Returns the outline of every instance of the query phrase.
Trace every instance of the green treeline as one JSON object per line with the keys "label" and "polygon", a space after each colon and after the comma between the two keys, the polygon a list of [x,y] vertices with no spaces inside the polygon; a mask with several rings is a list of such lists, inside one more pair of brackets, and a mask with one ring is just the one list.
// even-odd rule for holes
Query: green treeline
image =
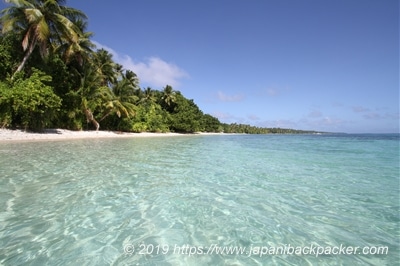
{"label": "green treeline", "polygon": [[235,123],[231,124],[222,124],[223,132],[228,133],[233,133],[254,134],[307,134],[318,133],[315,131],[309,131],[292,129],[280,128],[270,128],[258,127],[245,124],[238,124]]}
{"label": "green treeline", "polygon": [[62,128],[74,130],[91,129],[113,130],[134,132],[214,132],[264,134],[269,133],[306,133],[302,131],[286,129],[271,129],[239,124],[223,124],[216,118],[202,112],[193,100],[187,98],[167,84],[162,91],[149,88],[140,88],[139,79],[135,73],[114,62],[111,53],[103,49],[97,49],[91,40],[93,33],[87,31],[87,17],[82,11],[66,6],[63,0],[8,0],[9,6],[1,11],[0,24],[1,29],[0,40],[0,127],[19,128],[40,131],[46,128]]}

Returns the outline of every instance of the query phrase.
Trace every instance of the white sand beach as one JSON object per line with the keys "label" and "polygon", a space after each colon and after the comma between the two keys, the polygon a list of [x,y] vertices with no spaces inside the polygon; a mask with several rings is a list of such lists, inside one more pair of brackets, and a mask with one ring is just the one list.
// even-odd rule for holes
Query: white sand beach
{"label": "white sand beach", "polygon": [[[195,134],[166,133],[151,133],[147,132],[141,133],[133,133],[110,131],[74,131],[62,129],[47,129],[42,133],[38,133],[20,130],[0,129],[0,142],[9,141],[25,141],[48,140],[56,140],[79,139],[109,138],[118,138],[141,137],[169,137],[174,136],[193,135]],[[196,134],[211,135],[218,134],[222,133],[197,133]]]}

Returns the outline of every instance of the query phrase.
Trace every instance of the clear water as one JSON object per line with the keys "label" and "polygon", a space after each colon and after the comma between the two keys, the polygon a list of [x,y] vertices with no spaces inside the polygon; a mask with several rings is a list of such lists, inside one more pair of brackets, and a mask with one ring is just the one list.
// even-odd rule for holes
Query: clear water
{"label": "clear water", "polygon": [[[190,136],[162,138],[112,139],[10,143],[0,143],[0,265],[274,265],[396,265],[400,262],[399,167],[399,135],[256,135]],[[253,255],[251,249],[257,247],[285,247],[330,246],[388,247],[388,254],[319,255],[303,254]],[[244,254],[216,254],[215,249],[208,254],[188,254],[202,249],[204,253],[211,247],[246,247]]]}

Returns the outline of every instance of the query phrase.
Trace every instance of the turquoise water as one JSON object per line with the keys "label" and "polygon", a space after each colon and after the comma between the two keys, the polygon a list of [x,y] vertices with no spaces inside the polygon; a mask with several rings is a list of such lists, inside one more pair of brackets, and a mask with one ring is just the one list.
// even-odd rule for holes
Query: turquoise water
{"label": "turquoise water", "polygon": [[[397,265],[400,259],[399,170],[399,135],[246,135],[184,136],[165,138],[108,139],[40,142],[0,143],[0,265],[275,265]],[[342,254],[345,248],[357,248],[355,254]],[[229,247],[236,248],[237,254],[226,249],[224,254],[216,254]],[[325,249],[325,254],[316,254],[316,246]],[[300,254],[293,254],[292,248],[303,248]],[[274,248],[281,253],[262,254]]]}

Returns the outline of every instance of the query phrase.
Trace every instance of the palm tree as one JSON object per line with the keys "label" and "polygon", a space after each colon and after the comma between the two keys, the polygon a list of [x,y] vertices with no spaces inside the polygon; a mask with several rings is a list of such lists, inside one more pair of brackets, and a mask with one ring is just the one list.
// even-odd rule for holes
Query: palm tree
{"label": "palm tree", "polygon": [[165,109],[170,109],[176,101],[175,91],[173,89],[170,85],[167,85],[164,89],[162,93],[161,101],[161,105],[165,107]]}
{"label": "palm tree", "polygon": [[[93,50],[96,46],[90,40],[94,33],[86,31],[87,26],[87,22],[82,20],[83,19],[79,19],[73,23],[79,28],[81,33],[77,42],[71,41],[60,44],[56,47],[54,47],[54,51],[61,53],[64,60],[67,64],[73,59],[75,59],[81,67],[85,61],[90,60],[90,56],[93,52]],[[65,39],[68,39],[68,36],[65,36]]]}
{"label": "palm tree", "polygon": [[124,78],[129,81],[132,86],[134,86],[135,89],[139,89],[139,80],[137,76],[134,72],[130,70],[126,70]]}
{"label": "palm tree", "polygon": [[129,70],[126,70],[125,74],[121,73],[122,79],[118,80],[112,88],[112,90],[115,95],[133,103],[137,102],[138,99],[137,94],[137,90],[140,90],[139,86],[138,79],[135,73]]}
{"label": "palm tree", "polygon": [[121,69],[121,65],[116,64],[113,60],[112,58],[112,54],[107,51],[108,50],[103,49],[99,49],[94,55],[93,60],[94,65],[97,67],[97,71],[101,78],[102,79],[101,84],[103,86],[111,86],[111,85],[116,83],[120,74]]}
{"label": "palm tree", "polygon": [[109,116],[114,114],[120,117],[129,117],[135,115],[136,111],[136,103],[139,99],[136,95],[136,90],[138,90],[138,86],[133,77],[137,76],[133,73],[128,72],[119,80],[110,89],[110,87],[102,85],[104,81],[104,76],[99,73],[97,65],[90,62],[85,62],[81,72],[75,71],[80,77],[80,83],[79,88],[75,91],[69,93],[79,99],[80,99],[80,105],[88,123],[92,123],[96,130],[99,130],[102,121]]}
{"label": "palm tree", "polygon": [[114,113],[119,117],[123,116],[128,117],[135,115],[136,109],[135,103],[138,101],[138,97],[136,96],[135,92],[138,88],[138,81],[135,73],[131,71],[127,70],[125,74],[122,73],[122,79],[117,82],[108,92],[108,96],[105,95],[107,100],[105,105],[106,109],[105,115],[98,121],[100,122],[110,115]]}
{"label": "palm tree", "polygon": [[20,72],[24,67],[27,61],[31,55],[34,49],[38,46],[42,57],[47,56],[49,44],[59,46],[66,42],[75,44],[79,42],[80,37],[82,34],[79,28],[71,21],[77,21],[77,19],[87,20],[86,16],[82,11],[64,6],[66,0],[6,0],[6,2],[13,5],[1,11],[2,32],[5,33],[13,31],[22,35],[22,47],[25,53],[23,58],[15,73]]}
{"label": "palm tree", "polygon": [[99,122],[94,118],[93,112],[101,103],[99,103],[99,96],[104,96],[104,88],[108,90],[108,87],[103,87],[99,84],[101,84],[101,79],[96,70],[88,61],[83,67],[82,73],[77,73],[80,77],[80,83],[79,88],[75,91],[69,93],[75,95],[80,98],[81,106],[82,110],[86,117],[88,123],[91,122],[95,126],[96,130],[99,130],[100,126]]}
{"label": "palm tree", "polygon": [[142,95],[141,101],[146,104],[151,104],[155,102],[156,101],[155,98],[154,91],[149,87],[147,87],[144,91]]}

